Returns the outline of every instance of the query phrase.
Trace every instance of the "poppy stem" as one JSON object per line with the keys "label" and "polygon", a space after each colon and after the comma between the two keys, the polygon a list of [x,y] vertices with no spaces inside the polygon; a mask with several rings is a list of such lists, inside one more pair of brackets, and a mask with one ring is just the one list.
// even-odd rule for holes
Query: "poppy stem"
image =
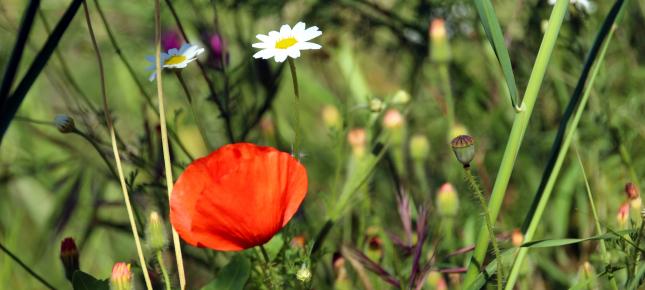
{"label": "poppy stem", "polygon": [[162,274],[166,289],[167,290],[172,290],[168,273],[166,269],[165,263],[163,258],[163,254],[161,250],[158,250],[156,254],[157,258]]}
{"label": "poppy stem", "polygon": [[295,96],[295,121],[294,134],[295,144],[293,150],[295,155],[299,160],[299,153],[298,151],[300,147],[300,98],[299,89],[295,64],[292,58],[288,58],[289,65],[292,78]]}
{"label": "poppy stem", "polygon": [[134,220],[133,210],[130,202],[129,195],[125,179],[117,144],[116,135],[109,109],[106,88],[104,69],[102,59],[94,33],[92,26],[88,7],[86,2],[82,1],[86,20],[92,44],[96,55],[99,68],[101,91],[104,113],[109,133],[111,138],[112,150],[113,152],[119,179],[130,223],[131,229],[135,242],[136,248],[143,273],[147,289],[152,290],[152,286],[147,268],[147,266],[138,234],[137,226]]}
{"label": "poppy stem", "polygon": [[[173,179],[167,128],[165,113],[160,59],[161,53],[161,39],[160,0],[155,0],[155,59],[157,91],[159,111],[160,130],[161,132],[163,157],[168,198],[170,203],[173,187]],[[181,290],[185,289],[186,283],[181,246],[178,234],[174,227],[171,224],[173,243],[174,247],[180,286]]]}
{"label": "poppy stem", "polygon": [[267,265],[271,263],[270,258],[266,250],[263,245],[260,245],[259,247]]}

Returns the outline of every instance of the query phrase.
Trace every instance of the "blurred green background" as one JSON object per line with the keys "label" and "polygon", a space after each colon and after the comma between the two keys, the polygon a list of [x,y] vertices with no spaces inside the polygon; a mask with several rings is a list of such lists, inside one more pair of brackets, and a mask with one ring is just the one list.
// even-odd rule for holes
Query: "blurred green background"
{"label": "blurred green background", "polygon": [[[457,189],[460,205],[452,244],[438,244],[444,253],[473,244],[482,219],[447,142],[458,132],[467,132],[477,140],[477,155],[473,165],[487,194],[491,190],[514,117],[502,73],[471,1],[367,0],[297,1],[222,1],[186,0],[172,2],[191,42],[207,48],[201,58],[218,98],[225,100],[236,141],[253,142],[291,152],[293,140],[294,96],[288,65],[253,59],[255,36],[299,21],[318,26],[324,34],[313,41],[324,46],[321,50],[304,52],[296,62],[302,98],[300,115],[303,129],[302,160],[308,170],[310,183],[308,198],[288,229],[311,242],[334,207],[340,189],[351,176],[351,146],[347,144],[347,133],[354,128],[367,128],[369,149],[381,141],[383,111],[369,109],[375,99],[404,114],[405,124],[394,133],[388,149],[395,170],[382,160],[334,227],[324,246],[326,254],[315,269],[313,281],[316,289],[334,289],[331,254],[347,243],[364,249],[369,230],[402,234],[396,205],[394,175],[418,205],[430,206],[430,245],[439,240],[441,219],[434,204],[439,185],[450,181]],[[80,10],[26,99],[0,145],[0,241],[59,289],[69,289],[59,258],[59,244],[63,237],[74,236],[81,249],[81,269],[105,279],[115,261],[134,261],[136,257],[118,184],[93,146],[77,134],[61,134],[51,122],[58,113],[73,117],[78,129],[88,134],[112,162],[109,140],[100,108],[98,68],[83,15]],[[645,23],[645,1],[630,1],[612,40],[572,146],[581,155],[602,223],[614,228],[625,182],[641,182],[645,173],[645,125],[641,120],[645,107],[645,38],[640,36]],[[592,12],[570,5],[520,152],[496,229],[508,248],[511,231],[520,227],[537,188],[563,111],[579,76],[587,52],[612,2],[595,0]],[[87,1],[106,69],[107,90],[136,208],[144,215],[155,208],[167,214],[157,116],[112,45],[94,1]],[[229,142],[221,116],[197,65],[189,65],[182,73],[195,101],[193,113],[174,73],[163,73],[170,128],[176,135],[171,139],[175,178],[193,157],[199,157]],[[148,81],[146,56],[154,53],[154,1],[98,1],[123,57],[130,63],[137,81],[156,107],[156,83]],[[524,91],[543,33],[543,27],[552,7],[545,0],[507,1],[493,1],[504,32],[520,94]],[[537,238],[589,237],[595,234],[579,164],[572,149],[567,156]],[[572,284],[583,261],[597,261],[595,241],[574,246],[530,251],[528,270],[519,280],[521,289],[561,289]],[[231,255],[226,253],[208,253],[192,248],[185,249],[190,290],[207,283]],[[43,19],[52,27],[66,9],[68,1],[43,1],[19,70],[21,76],[48,35]],[[27,1],[3,0],[0,4],[0,67],[5,67]],[[428,28],[432,19],[445,19],[451,58],[445,63],[449,78],[444,78],[438,62],[432,60]],[[0,289],[41,289],[39,284],[6,256],[0,254]],[[409,149],[409,137],[420,134],[429,140],[430,152],[419,175]],[[178,33],[171,10],[162,3],[162,18],[164,33]],[[331,126],[322,115],[324,109],[339,111],[339,126]],[[208,144],[203,143],[194,115],[205,125]],[[393,97],[406,91],[411,101],[397,104]],[[446,265],[464,266],[462,257],[443,261]],[[219,35],[222,46],[218,51],[208,40]],[[389,287],[372,276],[377,290]],[[447,93],[453,95],[454,109],[447,102]],[[214,270],[204,261],[214,258]],[[362,284],[356,279],[351,284],[360,289]],[[386,258],[385,268],[393,270]],[[454,110],[454,121],[447,117]]]}

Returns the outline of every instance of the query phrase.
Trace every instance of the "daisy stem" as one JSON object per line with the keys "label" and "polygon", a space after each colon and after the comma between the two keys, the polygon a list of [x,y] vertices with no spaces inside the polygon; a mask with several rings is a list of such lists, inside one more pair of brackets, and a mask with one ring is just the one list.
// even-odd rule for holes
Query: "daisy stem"
{"label": "daisy stem", "polygon": [[192,96],[186,83],[180,70],[175,70],[176,75],[186,95],[189,105],[191,112],[200,132],[200,134],[204,143],[207,147],[209,151],[214,148],[207,137],[206,130],[203,123],[199,117],[195,109]]}
{"label": "daisy stem", "polygon": [[[162,81],[161,66],[160,62],[161,48],[160,43],[161,39],[160,0],[155,0],[155,59],[157,91],[159,110],[159,115],[162,144],[162,148],[164,160],[165,173],[167,190],[169,203],[170,203],[173,187],[173,179],[171,163],[166,120],[164,102]],[[186,283],[181,246],[178,234],[171,223],[173,242],[180,285],[181,290],[185,289]]]}
{"label": "daisy stem", "polygon": [[300,97],[295,63],[292,58],[288,58],[289,65],[293,82],[294,91],[295,95],[295,125],[294,129],[295,135],[294,140],[295,138],[294,144],[295,143],[293,150],[296,155],[297,156],[300,145]]}
{"label": "daisy stem", "polygon": [[159,265],[161,270],[165,285],[165,289],[168,290],[172,290],[170,281],[169,276],[167,272],[163,257],[163,254],[161,250],[158,250],[156,254]]}
{"label": "daisy stem", "polygon": [[86,20],[92,43],[97,59],[99,68],[101,92],[103,103],[104,114],[110,135],[116,165],[119,179],[130,224],[140,262],[144,277],[147,289],[152,290],[152,287],[146,263],[138,233],[137,226],[135,222],[132,208],[122,166],[117,144],[116,139],[115,130],[112,121],[109,109],[107,97],[104,71],[102,59],[94,33],[91,22],[89,11],[86,2],[83,0],[83,6]]}

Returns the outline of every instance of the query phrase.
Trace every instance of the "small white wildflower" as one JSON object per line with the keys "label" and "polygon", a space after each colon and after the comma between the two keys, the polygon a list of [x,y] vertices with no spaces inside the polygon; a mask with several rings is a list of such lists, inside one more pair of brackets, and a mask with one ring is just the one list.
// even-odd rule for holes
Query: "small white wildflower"
{"label": "small white wildflower", "polygon": [[[581,10],[587,13],[591,13],[595,11],[596,5],[589,0],[570,0],[570,4],[574,5],[576,8]],[[548,0],[549,5],[555,5],[555,4],[557,0]]]}
{"label": "small white wildflower", "polygon": [[292,28],[288,25],[282,25],[279,31],[270,31],[267,35],[261,34],[255,35],[261,42],[252,44],[253,47],[262,49],[253,55],[254,58],[268,59],[273,57],[276,62],[284,62],[287,57],[298,58],[301,50],[319,49],[323,46],[309,41],[323,34],[316,25],[305,29],[305,23],[299,22]]}
{"label": "small white wildflower", "polygon": [[[161,53],[160,57],[160,61],[162,69],[165,68],[179,69],[184,68],[191,62],[197,59],[197,56],[203,52],[205,48],[201,48],[196,45],[187,44],[183,44],[180,49],[172,48],[166,53]],[[146,59],[154,64],[146,69],[154,71],[156,69],[155,62],[155,56],[147,56]],[[149,78],[150,82],[154,80],[156,76],[156,72],[153,72]]]}

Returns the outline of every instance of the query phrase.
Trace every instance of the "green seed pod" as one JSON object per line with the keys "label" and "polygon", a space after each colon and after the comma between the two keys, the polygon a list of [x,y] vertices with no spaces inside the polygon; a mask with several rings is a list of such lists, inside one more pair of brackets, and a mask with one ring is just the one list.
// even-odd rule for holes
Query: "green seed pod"
{"label": "green seed pod", "polygon": [[70,133],[74,131],[76,129],[74,121],[70,116],[66,115],[57,115],[54,119],[54,123],[57,129],[62,133]]}
{"label": "green seed pod", "polygon": [[457,215],[459,208],[459,200],[458,195],[454,187],[449,183],[445,183],[440,188],[436,198],[436,202],[438,214],[443,217],[454,217]]}
{"label": "green seed pod", "polygon": [[429,154],[430,146],[428,140],[425,136],[420,134],[415,134],[417,135],[412,136],[410,140],[409,146],[410,154],[413,160],[418,161],[424,161],[428,158]]}
{"label": "green seed pod", "polygon": [[404,90],[400,90],[395,93],[396,94],[392,97],[391,102],[393,104],[402,105],[407,104],[410,100],[411,99],[409,94],[405,91]]}
{"label": "green seed pod", "polygon": [[151,250],[156,251],[161,250],[165,248],[168,242],[164,225],[158,213],[154,211],[150,214],[147,225],[146,232],[146,236],[148,244]]}
{"label": "green seed pod", "polygon": [[470,163],[473,159],[475,155],[475,151],[474,140],[471,136],[467,135],[461,135],[454,138],[451,142],[451,146],[456,157],[458,161],[462,163],[465,167],[469,167]]}

